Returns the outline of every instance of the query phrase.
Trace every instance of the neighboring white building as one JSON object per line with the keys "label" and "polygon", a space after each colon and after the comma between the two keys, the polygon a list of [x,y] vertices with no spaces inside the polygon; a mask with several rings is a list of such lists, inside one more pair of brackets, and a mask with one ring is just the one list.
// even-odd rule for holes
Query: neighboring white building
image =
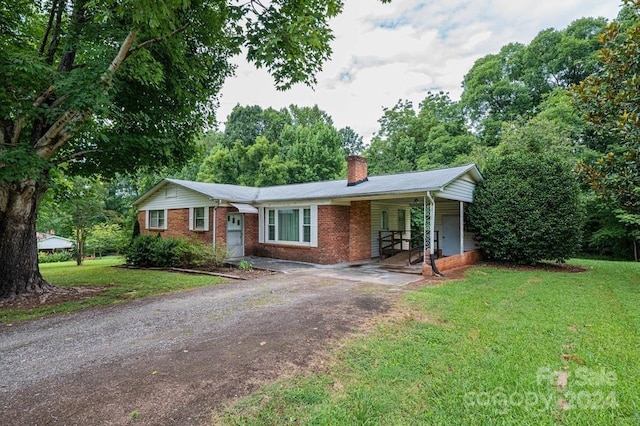
{"label": "neighboring white building", "polygon": [[[74,242],[66,238],[55,235],[47,234],[39,234],[38,237],[37,246],[39,251],[53,252],[54,251],[68,251],[74,248]],[[39,237],[42,235],[42,238]]]}

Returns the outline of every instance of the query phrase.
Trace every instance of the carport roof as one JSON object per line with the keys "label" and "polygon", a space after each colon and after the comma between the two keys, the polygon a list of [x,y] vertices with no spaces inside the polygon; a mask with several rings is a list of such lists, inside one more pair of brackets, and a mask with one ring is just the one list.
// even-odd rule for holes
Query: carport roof
{"label": "carport roof", "polygon": [[346,198],[393,195],[431,191],[440,191],[457,179],[468,173],[476,183],[483,179],[476,166],[472,164],[463,166],[397,174],[369,176],[367,181],[354,186],[347,186],[347,179],[265,187],[260,188],[235,185],[197,182],[173,179],[165,179],[137,200],[132,204],[138,205],[157,190],[166,184],[171,183],[185,187],[213,199],[221,199],[229,202],[250,203]]}

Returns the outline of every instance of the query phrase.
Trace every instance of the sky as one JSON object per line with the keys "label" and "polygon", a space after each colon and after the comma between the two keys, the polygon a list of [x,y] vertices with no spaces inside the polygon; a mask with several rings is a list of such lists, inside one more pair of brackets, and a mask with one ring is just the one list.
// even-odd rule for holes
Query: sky
{"label": "sky", "polygon": [[428,92],[448,92],[453,100],[458,100],[462,91],[461,82],[476,60],[488,54],[496,53],[505,45],[511,42],[529,43],[541,30],[548,28],[563,29],[573,21],[582,17],[604,17],[610,20],[616,17],[621,5],[620,0],[392,0],[391,4],[383,4],[375,0],[345,0],[344,12],[331,22],[335,37],[332,43],[333,55],[317,76],[317,85],[312,88],[299,84],[287,91],[275,91],[273,80],[267,71],[257,69],[240,57],[234,61],[237,65],[236,76],[228,79],[221,92],[217,116],[220,128],[235,105],[257,105],[279,109],[294,104],[300,106],[318,106],[332,116],[336,128],[351,127],[368,143],[379,128],[378,122],[385,107],[392,108],[400,99],[412,101],[416,107]]}

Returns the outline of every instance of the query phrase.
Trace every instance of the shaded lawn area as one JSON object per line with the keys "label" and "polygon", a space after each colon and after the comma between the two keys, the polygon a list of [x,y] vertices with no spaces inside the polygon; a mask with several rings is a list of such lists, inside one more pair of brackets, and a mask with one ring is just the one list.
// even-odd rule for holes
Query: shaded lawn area
{"label": "shaded lawn area", "polygon": [[92,260],[86,260],[82,266],[78,267],[75,261],[41,264],[40,271],[46,280],[60,287],[74,287],[79,288],[81,293],[86,289],[86,297],[79,300],[72,300],[54,304],[46,304],[26,309],[0,309],[0,322],[10,322],[27,319],[37,318],[52,314],[71,312],[93,306],[108,305],[138,298],[192,288],[219,284],[224,280],[218,277],[191,275],[161,271],[133,270],[113,267],[111,266],[124,264],[124,259],[117,256]]}
{"label": "shaded lawn area", "polygon": [[335,364],[326,371],[279,382],[221,412],[213,414],[215,424],[374,424],[381,425],[432,424],[453,425],[519,424],[576,425],[593,424],[640,425],[640,333],[640,264],[579,260],[571,262],[590,269],[583,273],[520,271],[483,267],[469,269],[465,280],[424,288],[408,294],[400,304],[396,315],[382,321],[364,337],[351,339],[337,354]]}

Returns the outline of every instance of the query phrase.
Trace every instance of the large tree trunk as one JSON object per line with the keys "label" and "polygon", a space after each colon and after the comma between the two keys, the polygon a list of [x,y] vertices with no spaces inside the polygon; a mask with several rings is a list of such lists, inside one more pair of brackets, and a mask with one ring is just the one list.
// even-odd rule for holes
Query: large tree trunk
{"label": "large tree trunk", "polygon": [[38,204],[47,189],[47,185],[33,180],[25,180],[18,182],[12,182],[0,181],[0,299],[8,299],[28,293],[44,293],[53,287],[44,280],[39,272],[36,233],[36,221]]}

